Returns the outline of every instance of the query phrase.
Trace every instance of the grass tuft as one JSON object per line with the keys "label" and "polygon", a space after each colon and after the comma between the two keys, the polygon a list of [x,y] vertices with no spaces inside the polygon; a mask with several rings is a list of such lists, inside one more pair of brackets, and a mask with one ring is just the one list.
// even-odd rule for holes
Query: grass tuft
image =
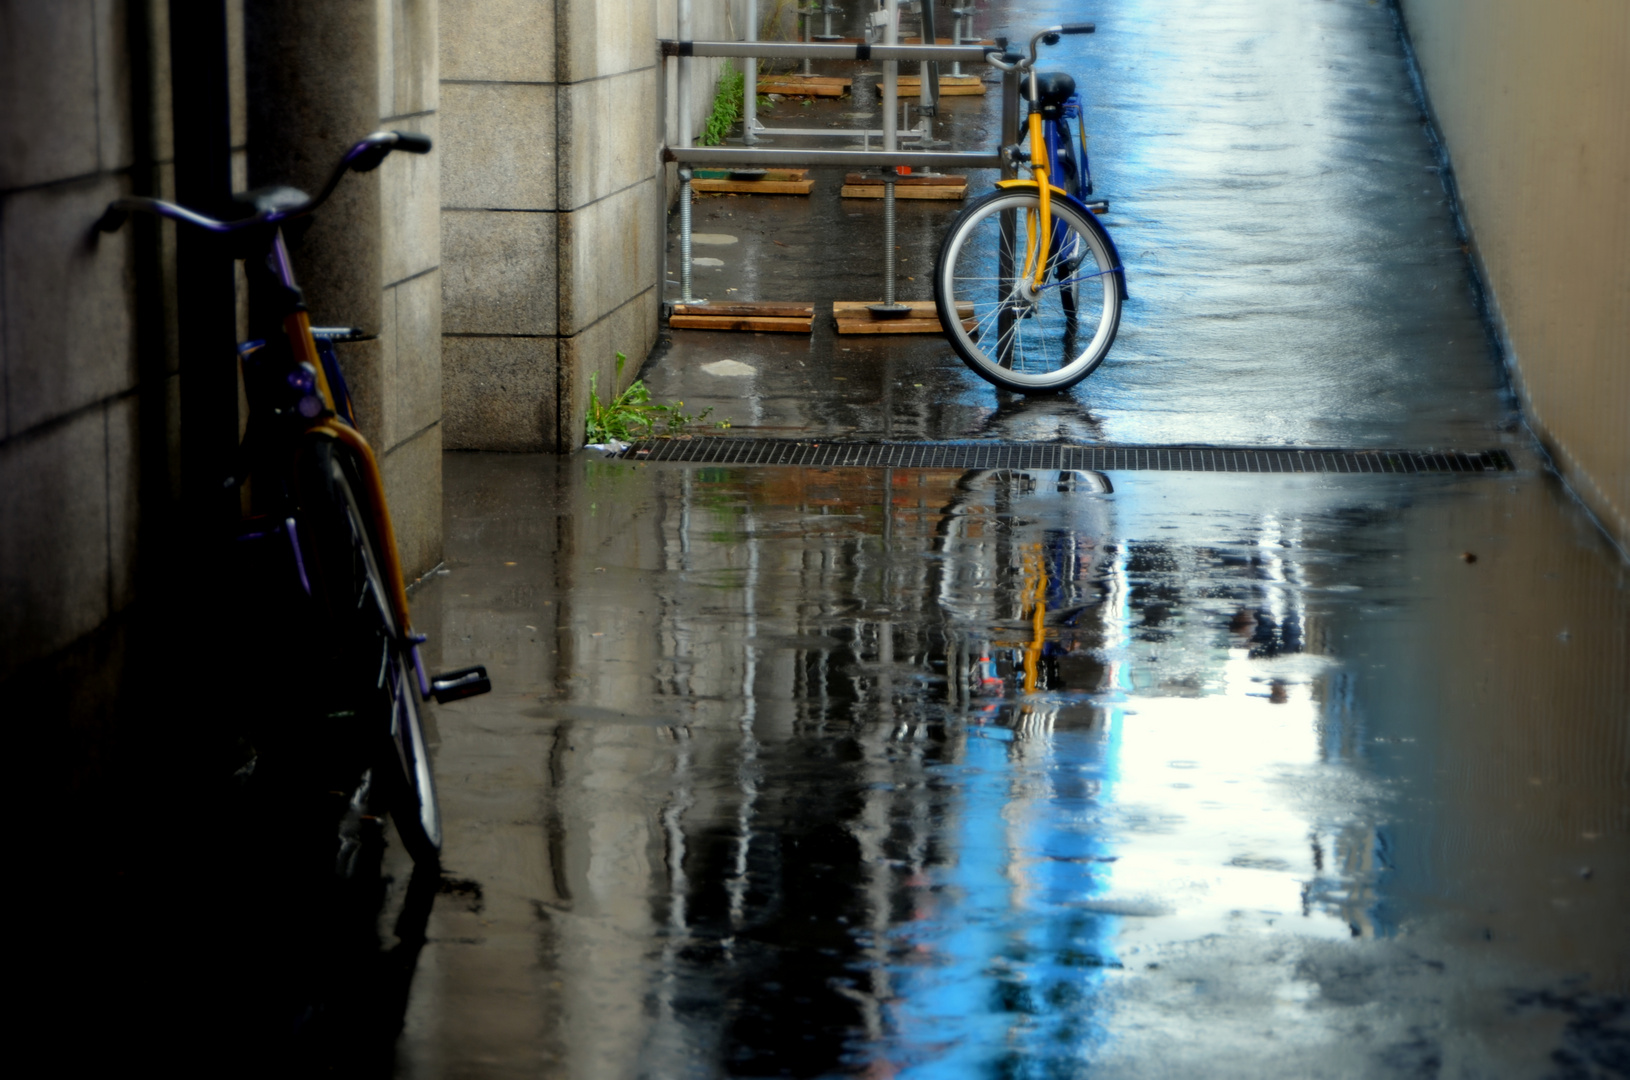
{"label": "grass tuft", "polygon": [[[712,411],[711,407],[697,414],[685,414],[682,401],[663,404],[652,402],[649,391],[639,379],[608,402],[602,401],[597,392],[597,372],[590,375],[590,388],[586,442],[591,443],[605,443],[614,439],[626,442],[658,436],[676,436],[684,433],[689,425],[703,421]],[[626,363],[626,355],[618,352],[616,356],[616,370],[619,378]],[[718,422],[715,426],[726,429],[731,423],[727,420]]]}

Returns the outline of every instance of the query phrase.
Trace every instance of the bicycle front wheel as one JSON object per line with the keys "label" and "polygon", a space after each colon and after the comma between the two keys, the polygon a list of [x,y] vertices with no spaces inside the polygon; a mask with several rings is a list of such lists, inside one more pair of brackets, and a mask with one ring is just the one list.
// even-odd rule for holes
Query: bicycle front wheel
{"label": "bicycle front wheel", "polygon": [[995,191],[968,206],[954,222],[943,243],[933,279],[939,316],[955,352],[977,374],[1001,388],[1028,394],[1060,391],[1080,382],[1099,366],[1113,343],[1121,312],[1117,264],[1101,225],[1060,199],[1051,199],[1049,240],[1042,249],[1039,196],[1033,189]]}
{"label": "bicycle front wheel", "polygon": [[330,439],[318,438],[307,447],[302,488],[302,526],[310,534],[313,596],[321,609],[326,668],[319,682],[333,716],[342,717],[370,768],[369,801],[389,811],[402,842],[418,864],[436,864],[441,841],[441,824],[410,648],[395,617],[375,537],[356,491],[365,489],[348,452]]}

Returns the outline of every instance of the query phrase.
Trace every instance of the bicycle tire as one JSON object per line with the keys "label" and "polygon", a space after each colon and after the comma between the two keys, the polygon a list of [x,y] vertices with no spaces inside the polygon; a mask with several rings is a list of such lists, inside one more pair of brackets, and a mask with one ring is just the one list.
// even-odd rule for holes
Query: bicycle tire
{"label": "bicycle tire", "polygon": [[[1053,242],[1045,257],[1044,283],[1040,291],[1023,287],[1022,269],[1034,238],[1040,198],[1034,189],[1000,189],[978,199],[961,212],[946,234],[934,270],[934,292],[941,323],[955,352],[972,371],[1000,388],[1028,395],[1066,390],[1097,370],[1113,343],[1121,316],[1121,302],[1113,249],[1097,220],[1058,198],[1051,200]],[[958,315],[958,304],[972,306],[972,329]]]}
{"label": "bicycle tire", "polygon": [[340,753],[367,766],[355,785],[364,812],[388,811],[403,844],[418,865],[435,865],[439,860],[441,829],[439,806],[429,759],[411,650],[396,622],[376,538],[356,492],[365,489],[350,451],[330,438],[316,437],[307,444],[301,461],[298,524],[304,546],[325,664],[323,674],[315,682],[330,717],[349,716],[348,732],[333,732]]}

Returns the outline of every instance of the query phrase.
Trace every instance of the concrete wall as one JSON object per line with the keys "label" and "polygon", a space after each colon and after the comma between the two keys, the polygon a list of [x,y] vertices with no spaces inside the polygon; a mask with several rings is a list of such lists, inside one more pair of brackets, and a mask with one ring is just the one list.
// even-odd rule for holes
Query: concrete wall
{"label": "concrete wall", "polygon": [[[675,32],[673,0],[444,0],[441,23],[444,361],[445,442],[448,448],[569,451],[581,443],[591,374],[605,395],[615,383],[615,353],[630,358],[621,383],[628,384],[658,337],[665,201],[658,150],[663,140],[663,82],[656,38]],[[738,36],[740,0],[695,0],[697,36]],[[698,112],[710,104],[717,65],[699,66]]]}
{"label": "concrete wall", "polygon": [[1433,111],[1448,146],[1463,207],[1528,417],[1573,486],[1620,540],[1630,546],[1630,190],[1630,7],[1621,0],[1567,0],[1540,7],[1514,0],[1400,0]]}
{"label": "concrete wall", "polygon": [[253,186],[284,183],[315,192],[346,147],[362,135],[379,128],[421,132],[438,142],[431,156],[393,155],[374,172],[348,176],[309,231],[291,246],[297,273],[317,324],[359,326],[379,335],[374,341],[341,346],[339,352],[363,431],[381,460],[405,572],[411,577],[433,567],[441,558],[441,158],[448,154],[438,126],[438,0],[392,0],[339,4],[318,0],[248,0],[249,178]]}
{"label": "concrete wall", "polygon": [[[176,166],[169,17],[174,0],[0,0],[0,697],[17,716],[31,716],[20,752],[62,789],[106,792],[122,738],[151,744],[164,737],[179,754],[196,730],[181,719],[194,701],[165,701],[168,724],[162,736],[128,720],[151,713],[154,694],[174,695],[164,673],[180,655],[197,660],[199,640],[236,612],[202,611],[223,590],[198,587],[193,559],[212,544],[208,530],[178,529],[187,470],[224,476],[232,426],[230,340],[181,370],[175,227],[139,216],[117,233],[97,237],[91,228],[108,202],[127,192],[175,198]],[[416,573],[440,560],[440,160],[395,155],[373,174],[350,178],[295,255],[317,320],[356,323],[380,334],[343,357],[365,417],[364,430],[381,454],[405,564]],[[380,125],[437,133],[437,0],[378,0],[341,4],[224,0],[232,186],[285,181],[313,191],[344,145]],[[226,452],[182,457],[205,422],[183,413],[201,371],[225,377]]]}
{"label": "concrete wall", "polygon": [[138,152],[150,162],[149,183],[169,164],[169,146],[137,146],[131,91],[131,52],[124,4],[79,0],[50,4],[0,0],[0,372],[0,597],[0,677],[68,646],[98,628],[135,601],[142,423],[165,423],[162,411],[143,408],[173,395],[174,365],[137,356],[136,254],[130,229],[92,241],[91,228],[107,202],[131,190]]}

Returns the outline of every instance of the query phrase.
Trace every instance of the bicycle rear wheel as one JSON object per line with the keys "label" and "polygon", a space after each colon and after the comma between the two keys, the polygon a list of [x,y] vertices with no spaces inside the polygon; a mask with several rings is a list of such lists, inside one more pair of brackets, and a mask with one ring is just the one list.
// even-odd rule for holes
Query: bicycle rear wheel
{"label": "bicycle rear wheel", "polygon": [[[958,356],[976,373],[999,387],[1021,393],[1055,392],[1073,386],[1097,369],[1114,341],[1122,308],[1112,248],[1097,221],[1059,199],[1051,200],[1051,242],[1040,251],[1040,199],[1033,189],[995,191],[965,208],[948,232],[935,267],[934,286],[939,317]],[[1043,268],[1038,289],[1033,268],[1039,259]]]}
{"label": "bicycle rear wheel", "polygon": [[369,772],[359,782],[366,810],[388,810],[405,847],[418,864],[434,864],[439,858],[441,823],[411,652],[394,615],[375,536],[356,492],[365,489],[349,451],[329,438],[317,438],[308,443],[302,464],[299,525],[308,554],[313,599],[321,625],[313,628],[325,649],[323,669],[315,682],[333,724],[335,743],[344,757],[365,763]]}

